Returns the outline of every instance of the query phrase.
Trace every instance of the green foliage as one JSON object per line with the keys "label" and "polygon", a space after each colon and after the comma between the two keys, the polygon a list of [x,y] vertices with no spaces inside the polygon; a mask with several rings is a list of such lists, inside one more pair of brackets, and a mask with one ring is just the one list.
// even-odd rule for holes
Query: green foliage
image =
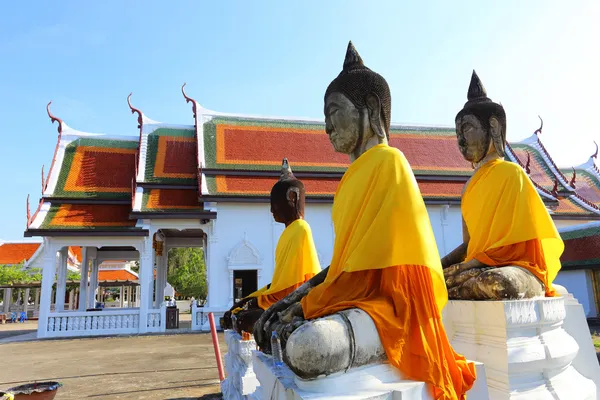
{"label": "green foliage", "polygon": [[41,281],[41,270],[37,269],[33,269],[28,271],[23,269],[23,265],[0,265],[0,284],[7,285],[21,283],[27,283],[37,281]]}
{"label": "green foliage", "polygon": [[206,269],[204,258],[204,252],[202,248],[177,248],[171,250],[168,255],[168,268],[167,279],[168,283],[172,285],[178,293],[185,297],[194,297],[197,299],[205,299],[207,294]]}
{"label": "green foliage", "polygon": [[131,266],[131,270],[136,273],[139,274],[140,265],[139,261],[135,261],[133,266]]}

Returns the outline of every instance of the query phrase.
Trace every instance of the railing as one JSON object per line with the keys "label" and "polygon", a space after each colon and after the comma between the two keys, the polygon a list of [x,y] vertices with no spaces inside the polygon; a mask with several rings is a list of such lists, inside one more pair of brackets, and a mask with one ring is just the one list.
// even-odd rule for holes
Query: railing
{"label": "railing", "polygon": [[160,309],[152,309],[148,311],[147,318],[147,332],[164,332],[166,329],[166,304],[162,302]]}
{"label": "railing", "polygon": [[130,310],[86,312],[56,312],[49,315],[47,328],[48,336],[74,336],[95,335],[122,334],[137,333],[139,329],[139,310]]}
{"label": "railing", "polygon": [[217,329],[221,329],[219,321],[225,312],[221,309],[215,309],[207,307],[198,307],[195,302],[192,304],[191,313],[192,322],[191,327],[192,331],[210,331],[210,328],[208,320],[208,313],[213,312],[216,325],[217,325]]}

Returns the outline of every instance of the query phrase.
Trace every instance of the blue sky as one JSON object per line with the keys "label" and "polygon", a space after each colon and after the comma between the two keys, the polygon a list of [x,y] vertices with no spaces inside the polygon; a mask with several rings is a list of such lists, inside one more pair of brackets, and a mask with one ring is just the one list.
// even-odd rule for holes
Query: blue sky
{"label": "blue sky", "polygon": [[367,65],[387,78],[393,94],[393,122],[452,125],[454,116],[463,105],[472,68],[476,69],[493,100],[502,102],[507,111],[509,141],[527,137],[538,127],[538,113],[545,121],[542,141],[561,167],[584,163],[593,152],[593,140],[600,139],[597,117],[600,106],[600,53],[598,49],[600,2],[594,1],[414,1],[306,1],[302,2],[256,1],[203,2],[199,1],[113,1],[93,2],[71,1],[50,2],[40,1],[5,3],[0,18],[0,117],[1,121],[0,186],[2,190],[0,213],[0,240],[22,239],[26,219],[25,202],[28,193],[32,195],[32,213],[40,194],[40,171],[43,164],[49,167],[57,138],[56,125],[51,125],[44,108],[53,99],[52,111],[73,128],[83,131],[136,135],[136,121],[126,105],[126,96],[133,91],[132,103],[153,120],[192,124],[191,110],[180,94],[181,84],[187,82],[187,93],[209,109],[225,112],[322,118],[322,97],[328,82],[340,72],[347,41],[352,39]]}

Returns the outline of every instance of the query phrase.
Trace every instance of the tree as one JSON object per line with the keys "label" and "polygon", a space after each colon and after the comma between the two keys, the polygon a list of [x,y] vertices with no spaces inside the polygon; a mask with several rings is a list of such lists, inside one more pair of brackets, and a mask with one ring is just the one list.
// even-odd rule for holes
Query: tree
{"label": "tree", "polygon": [[7,285],[18,283],[26,283],[32,281],[29,276],[27,271],[23,270],[23,265],[0,265],[0,284]]}
{"label": "tree", "polygon": [[172,285],[178,293],[185,297],[194,297],[197,299],[205,299],[207,294],[206,269],[204,258],[204,252],[202,248],[177,248],[170,251],[168,255],[168,266],[167,279],[168,283]]}

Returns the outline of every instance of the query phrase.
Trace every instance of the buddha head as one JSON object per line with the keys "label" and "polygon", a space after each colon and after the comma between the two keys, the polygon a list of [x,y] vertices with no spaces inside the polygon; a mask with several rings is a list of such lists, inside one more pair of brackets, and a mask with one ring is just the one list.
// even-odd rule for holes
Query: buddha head
{"label": "buddha head", "polygon": [[473,71],[467,96],[468,100],[455,118],[456,130],[459,148],[464,158],[472,163],[478,163],[493,151],[500,157],[504,157],[506,141],[506,115],[503,107],[489,99],[482,83],[475,71]]}
{"label": "buddha head", "polygon": [[272,189],[270,195],[271,212],[276,222],[283,223],[287,225],[296,220],[304,217],[305,193],[305,189],[302,182],[295,178],[288,163],[288,159],[283,159],[280,178],[275,184]]}
{"label": "buddha head", "polygon": [[380,143],[386,143],[389,139],[389,132],[391,116],[391,96],[389,86],[383,77],[365,66],[360,56],[350,41],[349,41],[342,71],[329,85],[324,96],[324,107],[326,131],[335,150],[340,153],[351,154],[357,151],[363,143],[375,136]]}

